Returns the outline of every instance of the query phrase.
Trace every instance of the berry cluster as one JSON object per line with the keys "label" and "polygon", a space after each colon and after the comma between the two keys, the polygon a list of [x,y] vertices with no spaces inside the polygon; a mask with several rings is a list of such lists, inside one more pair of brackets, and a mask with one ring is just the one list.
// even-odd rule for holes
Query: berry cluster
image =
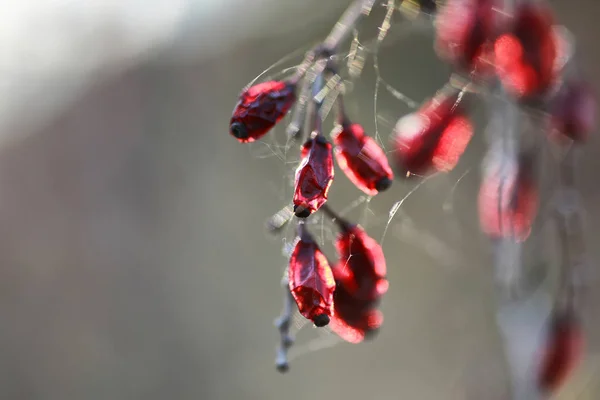
{"label": "berry cluster", "polygon": [[[385,259],[380,245],[361,228],[337,215],[327,204],[328,194],[334,178],[334,161],[352,183],[369,197],[390,188],[395,173],[398,179],[420,179],[433,173],[452,171],[470,142],[475,130],[469,114],[475,103],[488,103],[490,112],[501,122],[489,136],[489,152],[485,159],[479,197],[479,215],[482,231],[495,243],[506,241],[518,245],[527,240],[538,212],[539,192],[537,185],[538,140],[550,140],[565,149],[557,192],[576,192],[572,177],[573,144],[583,143],[595,125],[595,97],[578,73],[571,53],[573,45],[555,22],[551,9],[542,1],[514,0],[490,0],[404,1],[405,5],[434,18],[435,50],[439,58],[454,67],[454,75],[446,85],[413,112],[399,119],[391,136],[393,149],[390,162],[381,146],[347,115],[343,106],[344,84],[335,56],[341,43],[363,15],[368,14],[376,0],[355,0],[322,44],[311,50],[290,78],[263,82],[245,89],[241,94],[230,122],[230,134],[243,144],[259,140],[295,107],[293,120],[287,130],[290,139],[299,141],[301,160],[295,172],[292,212],[279,212],[271,222],[277,229],[296,217],[299,232],[290,255],[286,283],[300,314],[319,327],[327,325],[344,340],[357,344],[379,328],[383,318],[376,306],[388,288]],[[543,348],[538,384],[541,391],[552,391],[561,383],[581,355],[582,336],[576,313],[574,275],[582,250],[577,213],[557,212],[558,226],[569,224],[569,233],[564,230],[563,245],[569,254],[562,266],[563,277]],[[331,264],[309,232],[304,221],[316,212],[322,212],[337,223],[339,233],[336,243],[338,260]],[[278,322],[282,337],[278,366],[279,370],[287,370],[286,351],[293,341],[288,335],[290,312],[289,308]],[[328,139],[324,134],[322,108],[325,96],[334,100],[337,117]],[[523,119],[527,119],[543,134],[524,139]],[[482,102],[471,101],[470,97],[482,97]]]}

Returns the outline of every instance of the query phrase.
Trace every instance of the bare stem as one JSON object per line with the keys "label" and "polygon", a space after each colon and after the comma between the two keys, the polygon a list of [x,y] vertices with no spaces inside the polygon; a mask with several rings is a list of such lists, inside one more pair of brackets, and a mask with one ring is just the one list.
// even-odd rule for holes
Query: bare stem
{"label": "bare stem", "polygon": [[582,216],[582,207],[580,203],[580,195],[576,188],[575,179],[575,172],[576,150],[572,145],[567,151],[560,164],[559,182],[557,192],[557,200],[555,210],[555,216],[562,248],[562,254],[559,287],[556,307],[562,310],[572,308],[575,300],[577,279],[585,262],[586,254]]}
{"label": "bare stem", "polygon": [[326,204],[325,204],[319,209],[321,210],[333,221],[341,228],[339,229],[345,230],[349,229],[352,225],[348,221],[341,217],[335,212]]}
{"label": "bare stem", "polygon": [[277,370],[283,373],[288,371],[289,367],[288,356],[288,350],[293,345],[294,339],[290,334],[290,329],[294,310],[295,302],[289,289],[288,271],[286,267],[281,283],[284,290],[284,301],[282,313],[275,322],[280,334],[280,343],[277,349],[276,362],[276,366]]}
{"label": "bare stem", "polygon": [[[309,104],[310,88],[314,85],[314,80],[322,74],[327,65],[327,61],[332,55],[336,53],[340,44],[353,30],[360,17],[369,13],[376,0],[354,0],[344,13],[340,18],[330,33],[323,42],[308,52],[301,64],[297,68],[295,73],[289,80],[292,84],[296,84],[304,78],[297,104],[295,108],[291,123],[287,127],[287,135],[291,138],[298,138],[301,132],[306,129],[303,124]],[[308,76],[306,76],[312,66],[313,73]],[[320,63],[318,61],[323,58],[327,59]]]}
{"label": "bare stem", "polygon": [[295,74],[291,79],[292,82],[297,82],[302,78],[313,63],[319,58],[324,57],[328,57],[336,52],[341,42],[351,33],[361,16],[368,15],[376,0],[354,0],[337,22],[332,30],[322,43],[307,53],[303,61],[299,66]]}

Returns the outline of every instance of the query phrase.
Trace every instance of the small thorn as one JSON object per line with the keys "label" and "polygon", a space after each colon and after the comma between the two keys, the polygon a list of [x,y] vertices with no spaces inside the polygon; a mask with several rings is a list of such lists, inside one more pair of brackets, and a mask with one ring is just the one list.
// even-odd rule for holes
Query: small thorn
{"label": "small thorn", "polygon": [[301,137],[302,127],[294,123],[290,123],[287,128],[286,131],[287,136],[291,139],[296,140]]}

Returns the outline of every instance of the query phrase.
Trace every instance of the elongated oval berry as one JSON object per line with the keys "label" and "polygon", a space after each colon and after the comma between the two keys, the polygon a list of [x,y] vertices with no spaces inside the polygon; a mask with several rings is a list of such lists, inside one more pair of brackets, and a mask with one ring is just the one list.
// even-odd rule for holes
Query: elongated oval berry
{"label": "elongated oval berry", "polygon": [[497,22],[497,7],[499,0],[448,0],[438,13],[435,20],[436,36],[436,51],[439,57],[468,73],[483,77],[487,77],[492,70],[491,66],[492,60],[489,60],[488,51],[489,43],[493,38]]}
{"label": "elongated oval berry", "polygon": [[572,373],[581,361],[583,356],[583,348],[584,344],[583,335],[580,325],[575,317],[569,313],[564,313],[553,317],[551,322],[541,358],[541,362],[539,367],[538,386],[547,393],[555,392],[566,380]]}
{"label": "elongated oval berry", "polygon": [[550,112],[553,126],[555,131],[577,142],[582,142],[586,140],[588,135],[595,128],[597,116],[597,100],[589,85],[585,82],[581,81],[567,81],[552,102],[552,106]]}
{"label": "elongated oval berry", "polygon": [[295,173],[295,185],[293,198],[294,210],[295,215],[300,218],[305,218],[320,208],[327,200],[328,193],[334,177],[334,168],[332,150],[332,146],[320,133],[304,143],[301,154],[302,159]]}
{"label": "elongated oval berry", "polygon": [[328,205],[323,205],[322,210],[336,222],[340,229],[336,244],[339,259],[333,270],[333,274],[336,281],[336,288],[334,294],[334,314],[331,321],[331,329],[345,340],[352,343],[358,343],[374,333],[381,325],[384,316],[376,309],[383,294],[387,291],[386,268],[383,252],[380,245],[366,234],[364,230],[358,226],[350,223],[336,214]]}
{"label": "elongated oval berry", "polygon": [[494,170],[485,176],[481,184],[479,194],[479,216],[481,228],[483,232],[493,238],[513,238],[518,241],[525,241],[530,234],[532,225],[538,211],[538,192],[533,178],[528,168],[520,167],[509,171],[504,175],[500,173],[499,169]]}
{"label": "elongated oval berry", "polygon": [[319,327],[327,325],[332,314],[333,295],[335,288],[335,283],[332,271],[326,258],[315,241],[303,227],[290,259],[288,268],[289,278],[289,288],[301,314]]}
{"label": "elongated oval berry", "polygon": [[548,7],[539,3],[524,2],[517,5],[512,30],[497,38],[494,45],[496,73],[505,88],[517,98],[526,99],[544,94],[555,81],[557,72],[555,68],[558,52],[556,38],[553,28],[553,17]]}
{"label": "elongated oval berry", "polygon": [[366,135],[361,125],[357,124],[344,123],[338,125],[331,134],[334,140],[335,148],[334,155],[339,166],[351,182],[358,188],[368,195],[372,196],[387,189],[392,185],[393,173],[383,149],[378,145],[374,139]]}
{"label": "elongated oval berry", "polygon": [[347,225],[340,233],[336,240],[335,245],[339,258],[339,266],[335,269],[337,277],[345,282],[345,287],[351,295],[359,299],[370,300],[376,299],[386,293],[389,285],[386,279],[386,263],[383,251],[378,242],[369,236],[363,229],[356,225]]}
{"label": "elongated oval berry", "polygon": [[439,94],[415,112],[401,118],[396,125],[394,138],[396,165],[400,174],[406,177],[412,175],[427,175],[436,171],[448,172],[455,167],[466,148],[473,134],[473,127],[469,119],[465,114],[461,101],[460,91],[452,89],[452,91]]}
{"label": "elongated oval berry", "polygon": [[250,87],[243,92],[241,94],[230,121],[230,134],[243,143],[248,143],[259,139],[267,133],[283,118],[293,105],[296,99],[295,92],[295,85],[286,81],[267,81]]}
{"label": "elongated oval berry", "polygon": [[336,214],[329,206],[325,205],[322,210],[334,220],[340,229],[335,242],[335,246],[338,254],[338,262],[333,274],[337,281],[341,281],[352,296],[362,300],[371,301],[380,297],[387,291],[389,285],[386,279],[387,268],[383,251],[379,243],[368,235],[360,226],[350,223]]}

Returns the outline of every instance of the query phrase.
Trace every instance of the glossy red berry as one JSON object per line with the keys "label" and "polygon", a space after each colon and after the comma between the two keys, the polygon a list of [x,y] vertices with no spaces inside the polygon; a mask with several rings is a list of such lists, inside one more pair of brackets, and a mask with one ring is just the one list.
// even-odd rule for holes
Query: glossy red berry
{"label": "glossy red berry", "polygon": [[380,245],[373,239],[368,236],[364,230],[340,217],[326,205],[321,209],[335,221],[340,228],[340,232],[335,243],[339,259],[333,270],[333,274],[336,281],[336,288],[334,294],[334,313],[331,322],[331,329],[345,340],[352,343],[358,343],[377,330],[383,321],[383,316],[376,308],[381,298],[388,288],[385,259]]}
{"label": "glossy red berry", "polygon": [[332,314],[333,296],[335,285],[333,274],[327,259],[315,241],[307,232],[303,230],[291,255],[288,268],[289,278],[289,288],[302,316],[310,320],[317,326],[321,327],[327,325]]}
{"label": "glossy red berry", "polygon": [[478,203],[479,203],[479,218],[482,231],[493,238],[513,238],[518,241],[525,241],[530,234],[532,225],[537,214],[538,206],[538,192],[533,178],[527,168],[521,167],[519,171],[516,167],[504,176],[498,170],[494,170],[484,177],[480,187]]}
{"label": "glossy red berry", "polygon": [[436,171],[448,172],[455,167],[466,148],[473,134],[473,127],[464,110],[458,90],[454,90],[450,93],[443,93],[436,96],[417,111],[400,119],[396,125],[395,130],[394,143],[396,163],[398,170],[403,176],[416,175],[427,175]]}
{"label": "glossy red berry", "polygon": [[558,52],[556,38],[553,28],[553,17],[549,9],[542,4],[525,2],[518,5],[515,14],[512,29],[496,39],[494,46],[496,72],[505,88],[513,95],[518,98],[525,99],[544,94],[555,81],[557,72],[555,68]]}
{"label": "glossy red berry", "polygon": [[580,142],[584,142],[596,126],[597,112],[597,100],[589,85],[585,82],[581,81],[566,81],[557,95],[553,100],[550,113],[553,126],[555,132],[559,133],[575,141]]}
{"label": "glossy red berry", "polygon": [[568,378],[582,360],[584,343],[583,334],[580,325],[575,317],[568,313],[564,313],[553,317],[543,351],[539,368],[538,382],[538,386],[547,393],[551,393],[557,390]]}
{"label": "glossy red berry", "polygon": [[350,294],[358,299],[370,301],[377,299],[386,293],[389,285],[386,279],[386,263],[383,251],[378,242],[372,238],[360,227],[356,225],[346,225],[337,237],[335,245],[339,258],[338,265],[335,269],[336,279],[343,281],[346,289]]}
{"label": "glossy red berry", "polygon": [[372,196],[387,189],[392,185],[393,173],[383,149],[378,145],[374,139],[366,135],[361,125],[357,124],[344,123],[337,126],[332,133],[335,146],[334,154],[338,165],[353,184],[358,188],[368,195]]}
{"label": "glossy red berry", "polygon": [[449,0],[440,10],[437,15],[435,24],[436,30],[436,51],[439,57],[464,71],[481,77],[489,75],[492,62],[489,58],[488,51],[489,43],[493,38],[497,23],[497,6],[500,0]]}
{"label": "glossy red berry", "polygon": [[242,92],[237,103],[230,121],[230,134],[243,143],[252,142],[261,138],[267,133],[283,118],[293,105],[296,99],[295,92],[295,85],[286,81],[268,81],[254,85]]}
{"label": "glossy red berry", "polygon": [[332,150],[332,145],[323,136],[319,134],[305,142],[302,148],[301,155],[302,159],[296,171],[295,178],[295,185],[293,198],[294,210],[295,215],[300,218],[305,218],[320,208],[327,201],[328,193],[334,177],[334,168]]}

